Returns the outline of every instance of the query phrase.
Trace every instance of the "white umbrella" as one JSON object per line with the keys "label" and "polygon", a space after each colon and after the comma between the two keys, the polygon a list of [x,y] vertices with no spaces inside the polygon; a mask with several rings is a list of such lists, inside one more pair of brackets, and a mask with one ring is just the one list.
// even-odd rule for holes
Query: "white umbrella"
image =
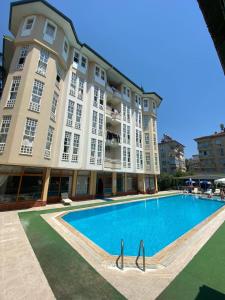
{"label": "white umbrella", "polygon": [[225,186],[225,178],[220,178],[222,179],[218,179],[214,181],[214,184],[224,184]]}

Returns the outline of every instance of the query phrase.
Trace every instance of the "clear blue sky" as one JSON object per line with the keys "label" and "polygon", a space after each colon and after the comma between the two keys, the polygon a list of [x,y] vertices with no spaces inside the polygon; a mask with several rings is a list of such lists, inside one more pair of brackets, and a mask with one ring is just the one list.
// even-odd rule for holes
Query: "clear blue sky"
{"label": "clear blue sky", "polygon": [[[155,91],[164,98],[158,113],[159,140],[163,133],[167,133],[182,143],[186,146],[186,158],[197,152],[196,145],[193,138],[212,133],[219,129],[219,123],[225,123],[225,104],[225,79],[215,49],[198,5],[197,0],[190,0],[186,1],[176,0],[167,1],[163,0],[140,0],[136,1],[124,0],[107,1],[103,0],[49,0],[49,2],[69,17],[74,23],[80,41],[88,44],[139,85],[143,86],[146,91]],[[1,0],[0,36],[8,33],[9,0]]]}

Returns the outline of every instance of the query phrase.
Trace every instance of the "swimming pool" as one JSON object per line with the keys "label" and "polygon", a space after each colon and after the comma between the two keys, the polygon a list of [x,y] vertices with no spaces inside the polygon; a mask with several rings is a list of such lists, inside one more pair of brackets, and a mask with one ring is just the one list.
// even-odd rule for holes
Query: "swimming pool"
{"label": "swimming pool", "polygon": [[140,240],[144,240],[146,256],[152,256],[198,224],[216,211],[225,204],[218,201],[204,199],[204,200],[192,195],[178,195],[160,198],[151,199],[123,204],[114,205],[97,208],[71,212],[61,217],[73,227],[111,255],[119,255],[120,251],[120,240],[124,239],[124,254],[128,256],[136,256],[138,251]]}

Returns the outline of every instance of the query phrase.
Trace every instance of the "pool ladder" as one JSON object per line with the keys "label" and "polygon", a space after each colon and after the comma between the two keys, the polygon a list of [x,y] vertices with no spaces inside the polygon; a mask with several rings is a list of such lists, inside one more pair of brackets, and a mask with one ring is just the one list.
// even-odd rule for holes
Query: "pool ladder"
{"label": "pool ladder", "polygon": [[[146,268],[145,257],[145,251],[144,242],[145,241],[141,240],[139,245],[139,249],[138,254],[135,261],[137,267],[144,272],[145,272]],[[125,240],[121,239],[121,248],[120,255],[118,257],[116,261],[116,265],[119,269],[123,270],[124,268],[124,241]],[[142,253],[143,262],[142,267],[139,265],[138,261],[141,255],[141,251]],[[119,264],[119,260],[121,259],[121,264]]]}

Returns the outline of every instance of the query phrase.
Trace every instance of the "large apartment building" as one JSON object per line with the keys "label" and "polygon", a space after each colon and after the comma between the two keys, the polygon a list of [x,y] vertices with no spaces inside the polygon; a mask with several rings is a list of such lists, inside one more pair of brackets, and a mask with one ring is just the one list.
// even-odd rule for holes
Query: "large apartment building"
{"label": "large apartment building", "polygon": [[185,160],[184,153],[184,146],[180,143],[169,136],[165,134],[164,135],[160,143],[158,144],[159,148],[160,172],[165,173],[173,174],[179,171],[181,172],[185,172],[186,170]]}
{"label": "large apartment building", "polygon": [[216,131],[214,134],[197,138],[194,140],[198,143],[197,144],[199,155],[199,171],[203,173],[213,174],[216,173],[224,173],[225,171],[225,133],[224,131],[217,133]]}
{"label": "large apartment building", "polygon": [[44,205],[48,203],[60,201],[61,192],[67,192],[72,199],[91,199],[99,195],[118,195],[141,192],[157,192],[157,176],[159,172],[159,165],[157,139],[157,110],[163,98],[153,92],[146,92],[88,46],[80,42],[70,19],[43,0],[12,2],[10,9],[9,29],[13,36],[4,38],[3,60],[6,78],[0,105],[0,209],[5,209]]}

